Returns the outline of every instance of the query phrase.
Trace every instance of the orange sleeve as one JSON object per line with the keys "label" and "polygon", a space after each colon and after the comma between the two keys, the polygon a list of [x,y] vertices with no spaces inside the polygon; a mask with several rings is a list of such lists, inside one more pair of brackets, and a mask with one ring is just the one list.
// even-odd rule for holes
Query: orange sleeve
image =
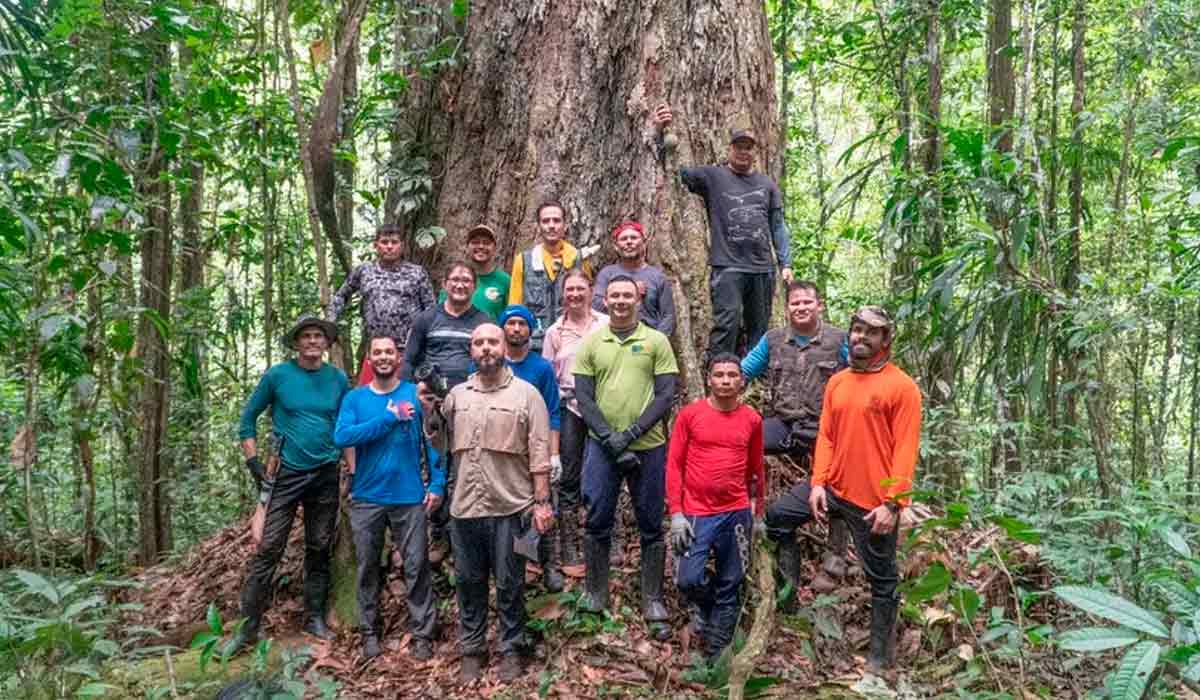
{"label": "orange sleeve", "polygon": [[687,456],[688,424],[691,413],[684,408],[676,419],[669,443],[666,470],[666,492],[669,516],[683,512],[683,480]]}
{"label": "orange sleeve", "polygon": [[891,429],[895,439],[891,467],[891,477],[886,487],[886,498],[907,505],[911,499],[906,495],[911,492],[918,455],[922,412],[920,391],[914,382],[906,376],[901,375],[896,390],[896,400],[891,417]]}
{"label": "orange sleeve", "polygon": [[831,405],[831,395],[839,384],[838,375],[834,375],[827,384],[824,392],[822,409],[817,437],[812,460],[812,473],[810,482],[812,486],[825,486],[828,480],[830,467],[833,459],[834,449],[833,435],[835,431],[833,424]]}

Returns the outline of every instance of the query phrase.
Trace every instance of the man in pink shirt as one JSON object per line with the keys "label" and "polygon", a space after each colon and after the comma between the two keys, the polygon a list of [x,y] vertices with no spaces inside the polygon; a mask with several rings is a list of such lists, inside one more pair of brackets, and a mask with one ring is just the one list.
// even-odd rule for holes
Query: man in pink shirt
{"label": "man in pink shirt", "polygon": [[[679,561],[675,584],[694,609],[694,621],[705,640],[705,653],[712,664],[732,640],[738,617],[738,593],[750,560],[749,550],[753,528],[751,507],[761,517],[765,480],[763,461],[763,422],[760,414],[740,401],[744,384],[738,356],[721,352],[710,360],[707,383],[711,394],[685,407],[676,418],[669,449],[666,478],[668,507],[671,514],[671,541]],[[716,561],[715,576],[708,576],[705,567],[711,552]]]}

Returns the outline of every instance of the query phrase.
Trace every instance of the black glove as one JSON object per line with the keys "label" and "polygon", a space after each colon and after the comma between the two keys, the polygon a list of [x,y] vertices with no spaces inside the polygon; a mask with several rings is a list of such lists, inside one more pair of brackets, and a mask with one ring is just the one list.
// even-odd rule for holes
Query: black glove
{"label": "black glove", "polygon": [[628,431],[611,433],[603,441],[603,445],[605,450],[612,459],[616,459],[627,450],[629,446],[635,439]]}
{"label": "black glove", "polygon": [[260,484],[265,476],[265,468],[258,455],[245,459],[245,465],[248,470],[254,479],[256,484]]}

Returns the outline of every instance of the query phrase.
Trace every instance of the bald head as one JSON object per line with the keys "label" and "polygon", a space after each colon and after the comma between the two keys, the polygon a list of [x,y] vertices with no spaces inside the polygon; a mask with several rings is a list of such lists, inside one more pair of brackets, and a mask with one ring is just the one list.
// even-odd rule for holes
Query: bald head
{"label": "bald head", "polygon": [[486,323],[477,327],[472,331],[470,341],[470,353],[479,373],[485,377],[495,377],[503,366],[504,350],[504,332],[499,326],[491,323]]}

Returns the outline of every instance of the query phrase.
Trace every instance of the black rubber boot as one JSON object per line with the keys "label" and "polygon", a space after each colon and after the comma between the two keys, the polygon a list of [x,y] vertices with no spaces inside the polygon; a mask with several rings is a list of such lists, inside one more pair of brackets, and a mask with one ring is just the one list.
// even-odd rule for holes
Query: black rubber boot
{"label": "black rubber boot", "polygon": [[232,657],[253,646],[257,643],[259,639],[258,635],[260,622],[258,618],[250,617],[246,619],[235,635],[225,646],[222,650],[222,656]]}
{"label": "black rubber boot", "polygon": [[779,543],[777,557],[777,565],[780,573],[786,583],[791,584],[794,596],[798,590],[801,565],[799,547],[792,534],[785,539]]}
{"label": "black rubber boot", "polygon": [[823,561],[822,570],[830,576],[839,579],[845,577],[847,570],[846,560],[848,545],[848,530],[844,520],[839,517],[830,519],[827,543],[828,552]]}
{"label": "black rubber boot", "polygon": [[558,555],[559,530],[555,528],[540,537],[538,546],[539,562],[543,571],[543,583],[548,592],[555,593],[561,592],[564,588],[565,584]]}
{"label": "black rubber boot", "polygon": [[579,540],[580,534],[578,524],[578,514],[572,510],[563,513],[560,523],[561,561],[563,565],[575,566],[582,563],[583,558]]}
{"label": "black rubber boot", "polygon": [[665,563],[665,542],[660,542],[643,546],[641,567],[642,611],[645,621],[649,623],[663,622],[669,619],[669,614],[663,600],[663,582]]}
{"label": "black rubber boot", "polygon": [[304,632],[326,641],[334,638],[334,633],[326,624],[323,614],[317,613],[313,613],[309,615],[303,628]]}
{"label": "black rubber boot", "polygon": [[867,661],[867,670],[875,675],[894,666],[896,638],[896,621],[899,601],[894,598],[872,598],[869,651]]}
{"label": "black rubber boot", "polygon": [[382,651],[378,637],[373,631],[369,633],[364,633],[362,637],[362,651],[364,658],[371,659],[380,655]]}
{"label": "black rubber boot", "polygon": [[609,547],[595,540],[591,537],[584,536],[584,553],[586,569],[585,594],[580,600],[580,609],[594,613],[601,613],[605,611],[608,604],[609,588]]}

